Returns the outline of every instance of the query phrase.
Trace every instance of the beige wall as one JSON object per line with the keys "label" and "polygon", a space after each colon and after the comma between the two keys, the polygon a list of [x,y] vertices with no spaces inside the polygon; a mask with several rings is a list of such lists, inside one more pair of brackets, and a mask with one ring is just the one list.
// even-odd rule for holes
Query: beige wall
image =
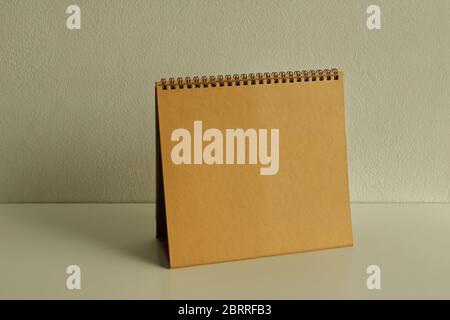
{"label": "beige wall", "polygon": [[[73,0],[25,1],[1,0],[0,8],[0,202],[92,201],[121,202],[154,201],[154,104],[153,83],[162,76],[272,71],[334,67],[342,68],[346,74],[346,104],[351,197],[353,201],[450,201],[450,61],[450,1],[247,1],[243,0],[223,1],[92,1]],[[76,3],[83,10],[81,31],[70,31],[65,28],[66,6]],[[382,30],[368,31],[365,23],[367,6],[374,3],[382,7]]]}

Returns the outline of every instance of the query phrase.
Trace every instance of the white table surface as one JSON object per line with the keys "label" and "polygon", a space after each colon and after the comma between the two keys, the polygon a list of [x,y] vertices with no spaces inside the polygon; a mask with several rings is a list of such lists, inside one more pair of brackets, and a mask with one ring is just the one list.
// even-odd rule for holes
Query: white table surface
{"label": "white table surface", "polygon": [[[450,204],[352,204],[354,247],[239,261],[168,270],[164,251],[155,237],[154,204],[0,204],[0,299],[187,299],[333,299],[450,298]],[[66,267],[73,264],[81,266],[81,290],[66,290]],[[368,290],[366,268],[373,263],[381,267],[381,290]]]}

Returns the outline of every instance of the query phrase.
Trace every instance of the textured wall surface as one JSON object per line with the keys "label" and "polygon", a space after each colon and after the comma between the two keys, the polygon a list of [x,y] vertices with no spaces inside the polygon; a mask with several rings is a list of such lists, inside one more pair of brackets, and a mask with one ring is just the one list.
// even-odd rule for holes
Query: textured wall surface
{"label": "textured wall surface", "polygon": [[[154,200],[154,82],[164,76],[183,76],[338,67],[344,70],[351,201],[371,201],[450,202],[450,40],[450,1],[249,1],[243,0],[221,1],[97,1],[70,0],[28,1],[0,0],[0,202],[145,202]],[[382,30],[369,31],[366,26],[366,9],[372,2],[381,6]],[[66,30],[66,7],[75,3],[81,7],[81,31]]]}

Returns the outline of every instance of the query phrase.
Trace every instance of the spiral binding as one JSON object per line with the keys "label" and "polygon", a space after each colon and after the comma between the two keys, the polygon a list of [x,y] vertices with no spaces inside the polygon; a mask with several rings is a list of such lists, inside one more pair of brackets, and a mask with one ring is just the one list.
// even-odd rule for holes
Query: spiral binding
{"label": "spiral binding", "polygon": [[231,86],[250,85],[262,84],[285,83],[302,82],[339,80],[338,70],[334,68],[330,69],[305,70],[299,71],[278,72],[253,73],[245,74],[224,75],[212,76],[208,77],[204,76],[200,77],[196,76],[192,78],[188,77],[183,78],[179,77],[176,79],[172,77],[167,81],[164,77],[156,84],[162,87],[163,90],[184,89]]}

